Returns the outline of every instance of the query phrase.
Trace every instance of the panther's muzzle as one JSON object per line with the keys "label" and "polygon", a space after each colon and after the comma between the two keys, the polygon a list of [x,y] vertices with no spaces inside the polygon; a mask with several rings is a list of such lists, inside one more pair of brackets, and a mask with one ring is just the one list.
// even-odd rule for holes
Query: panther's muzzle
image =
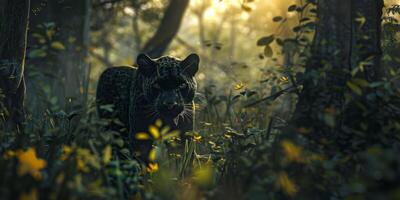
{"label": "panther's muzzle", "polygon": [[166,117],[175,117],[179,115],[179,114],[183,112],[184,108],[183,104],[177,100],[177,95],[175,91],[167,91],[160,95],[160,100],[158,105],[157,106],[157,110],[158,108],[160,114]]}

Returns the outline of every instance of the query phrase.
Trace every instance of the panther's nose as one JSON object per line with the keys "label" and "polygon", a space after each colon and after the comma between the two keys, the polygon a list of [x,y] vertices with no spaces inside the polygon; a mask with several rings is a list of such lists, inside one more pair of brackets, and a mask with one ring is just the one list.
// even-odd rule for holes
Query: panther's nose
{"label": "panther's nose", "polygon": [[177,108],[178,107],[178,103],[176,102],[165,102],[164,101],[163,106],[169,110],[172,110]]}

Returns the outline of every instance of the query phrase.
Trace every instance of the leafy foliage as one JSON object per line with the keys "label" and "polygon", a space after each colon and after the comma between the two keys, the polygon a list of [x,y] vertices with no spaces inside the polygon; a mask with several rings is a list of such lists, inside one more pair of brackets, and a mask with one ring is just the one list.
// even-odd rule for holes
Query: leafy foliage
{"label": "leafy foliage", "polygon": [[[103,127],[108,123],[97,118],[93,99],[89,99],[87,105],[74,106],[72,102],[67,102],[64,108],[60,107],[50,86],[45,81],[37,82],[38,101],[46,107],[46,111],[29,113],[24,129],[14,132],[0,132],[0,192],[3,198],[35,199],[47,197],[57,199],[286,199],[400,199],[400,160],[398,156],[400,144],[400,92],[398,87],[400,75],[398,49],[398,6],[389,7],[383,21],[383,65],[388,74],[381,80],[370,82],[358,76],[358,72],[350,71],[344,88],[336,88],[344,95],[343,110],[331,106],[325,107],[321,113],[314,113],[322,124],[305,123],[298,127],[291,127],[291,115],[295,109],[294,105],[305,81],[315,82],[328,76],[328,66],[305,73],[310,56],[310,47],[316,24],[315,1],[306,1],[301,4],[289,4],[286,12],[294,14],[295,20],[287,15],[273,17],[269,20],[278,26],[275,31],[255,41],[250,45],[262,47],[264,51],[255,58],[266,63],[257,68],[258,75],[254,82],[241,81],[243,74],[227,73],[232,80],[230,84],[203,81],[195,100],[196,116],[196,127],[194,131],[186,133],[187,140],[179,142],[178,133],[167,129],[160,129],[162,122],[158,121],[145,132],[138,134],[136,139],[155,141],[149,159],[153,162],[146,166],[134,158],[121,160],[119,155],[126,154],[130,150],[122,148],[124,141],[114,132],[105,132]],[[34,47],[29,54],[30,59],[47,57],[65,48],[64,44],[53,39],[53,24],[44,24],[40,32],[34,35],[39,45]],[[153,11],[162,8],[157,4],[148,4],[144,1],[124,1],[113,3],[97,4],[106,13],[124,4],[141,11],[140,19],[151,24],[160,19],[159,13]],[[343,134],[337,141],[330,138],[312,139],[320,127],[335,128],[340,118],[345,120],[340,130]],[[211,40],[205,41],[202,58],[219,51],[225,52],[223,44]],[[240,9],[246,13],[257,12],[252,6],[253,0],[241,2]],[[231,65],[248,70],[248,61],[229,60]],[[38,80],[47,74],[35,68],[28,77],[34,77]],[[95,44],[101,47],[105,43],[114,45],[111,35]],[[113,20],[96,23],[100,26],[115,25]],[[214,63],[217,68],[225,69],[223,65]],[[94,31],[94,37],[101,37],[99,32]],[[1,113],[7,113],[0,104]]]}

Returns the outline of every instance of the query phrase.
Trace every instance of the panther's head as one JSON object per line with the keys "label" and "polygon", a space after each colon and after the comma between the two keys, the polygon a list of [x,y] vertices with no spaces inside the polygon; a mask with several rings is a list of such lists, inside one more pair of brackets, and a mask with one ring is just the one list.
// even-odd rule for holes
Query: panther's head
{"label": "panther's head", "polygon": [[156,59],[152,59],[144,54],[140,54],[137,58],[138,72],[143,78],[142,79],[143,95],[147,102],[150,102],[150,109],[152,114],[167,118],[175,118],[180,115],[184,115],[186,111],[192,109],[192,103],[197,87],[197,85],[194,77],[198,70],[199,62],[199,56],[195,54],[189,55],[186,59],[182,60],[172,57],[167,56]]}

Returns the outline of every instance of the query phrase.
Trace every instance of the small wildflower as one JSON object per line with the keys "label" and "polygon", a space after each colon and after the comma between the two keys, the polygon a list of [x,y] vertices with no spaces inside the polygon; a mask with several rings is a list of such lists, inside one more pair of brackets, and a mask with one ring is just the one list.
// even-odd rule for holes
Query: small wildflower
{"label": "small wildflower", "polygon": [[149,130],[150,133],[156,141],[158,139],[162,136],[161,135],[158,128],[156,126],[152,125],[150,125]]}
{"label": "small wildflower", "polygon": [[112,149],[110,145],[107,145],[105,149],[103,151],[103,162],[104,164],[108,164],[110,161],[112,157]]}
{"label": "small wildflower", "polygon": [[37,157],[36,152],[34,148],[30,148],[25,151],[21,151],[17,152],[17,156],[19,161],[18,175],[22,176],[29,173],[33,177],[38,180],[39,179],[41,179],[40,169],[41,171],[46,165],[46,161]]}
{"label": "small wildflower", "polygon": [[60,160],[64,160],[63,161],[67,160],[70,155],[72,152],[72,148],[70,146],[64,145],[63,144],[63,149],[62,153],[60,157]]}
{"label": "small wildflower", "polygon": [[147,167],[147,172],[152,173],[156,172],[156,170],[157,172],[159,168],[158,163],[149,163]]}
{"label": "small wildflower", "polygon": [[154,148],[150,151],[149,156],[149,160],[153,162],[154,161],[155,161],[157,156],[157,152],[156,148]]}
{"label": "small wildflower", "polygon": [[287,173],[285,172],[281,172],[278,176],[277,182],[277,186],[286,194],[291,197],[292,197],[298,192],[298,188],[296,184],[291,180],[289,178]]}
{"label": "small wildflower", "polygon": [[82,159],[81,158],[77,158],[76,163],[77,161],[77,169],[81,171],[86,172],[89,170],[87,166],[86,167],[86,162]]}
{"label": "small wildflower", "polygon": [[245,86],[245,84],[241,82],[240,82],[238,83],[234,86],[235,91],[236,90],[240,90],[244,88]]}
{"label": "small wildflower", "polygon": [[285,155],[285,159],[289,161],[301,162],[304,160],[301,158],[302,152],[302,148],[298,146],[297,146],[292,142],[288,140],[284,140],[281,144]]}
{"label": "small wildflower", "polygon": [[136,139],[139,140],[149,140],[150,138],[150,137],[147,133],[143,132],[139,132],[141,133],[137,133],[135,136]]}
{"label": "small wildflower", "polygon": [[289,78],[286,76],[284,76],[279,79],[280,81],[285,83],[289,81]]}
{"label": "small wildflower", "polygon": [[196,142],[200,142],[202,138],[202,136],[200,134],[196,133],[193,135],[193,140]]}
{"label": "small wildflower", "polygon": [[96,161],[98,160],[94,154],[92,154],[90,150],[82,148],[78,148],[77,151],[76,161],[77,167],[78,170],[84,172],[89,172],[90,168],[89,168],[88,164],[93,167],[99,167],[99,163]]}

